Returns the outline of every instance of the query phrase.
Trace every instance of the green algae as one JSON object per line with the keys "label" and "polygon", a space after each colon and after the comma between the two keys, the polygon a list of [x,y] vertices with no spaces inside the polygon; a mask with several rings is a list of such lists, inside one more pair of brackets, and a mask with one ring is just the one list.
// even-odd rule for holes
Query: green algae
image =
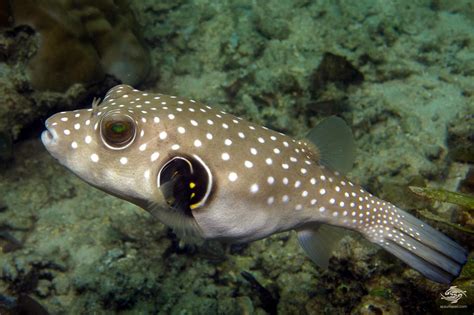
{"label": "green algae", "polygon": [[380,297],[389,300],[393,295],[390,289],[382,288],[375,288],[369,291],[369,295],[374,296]]}
{"label": "green algae", "polygon": [[[458,205],[471,211],[474,210],[474,197],[472,196],[456,192],[449,191],[442,189],[440,189],[425,187],[410,186],[409,189],[414,193],[422,197],[437,201],[450,203]],[[425,210],[420,210],[420,214],[425,217],[434,221],[439,222],[443,224],[465,233],[472,235],[474,235],[474,230],[468,228],[451,222],[448,220],[429,211]]]}
{"label": "green algae", "polygon": [[431,188],[427,187],[423,187],[409,186],[410,190],[416,194],[420,196],[428,198],[433,200],[455,204],[470,210],[474,210],[474,196],[469,195],[456,192],[453,192],[442,189]]}

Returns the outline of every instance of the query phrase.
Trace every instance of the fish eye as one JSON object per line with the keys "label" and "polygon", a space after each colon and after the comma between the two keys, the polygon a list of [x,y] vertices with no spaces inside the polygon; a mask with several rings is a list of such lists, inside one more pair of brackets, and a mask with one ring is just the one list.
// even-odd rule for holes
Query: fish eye
{"label": "fish eye", "polygon": [[205,205],[211,193],[212,187],[212,176],[208,167],[197,155],[191,156],[176,156],[167,161],[160,170],[158,176],[158,185],[163,194],[168,205],[172,208],[182,212],[187,215],[192,215],[191,211]]}
{"label": "fish eye", "polygon": [[119,112],[115,111],[107,114],[102,118],[100,125],[100,133],[102,140],[106,146],[112,149],[117,150],[124,149],[130,145],[135,138],[136,134],[136,124],[133,118],[129,116]]}

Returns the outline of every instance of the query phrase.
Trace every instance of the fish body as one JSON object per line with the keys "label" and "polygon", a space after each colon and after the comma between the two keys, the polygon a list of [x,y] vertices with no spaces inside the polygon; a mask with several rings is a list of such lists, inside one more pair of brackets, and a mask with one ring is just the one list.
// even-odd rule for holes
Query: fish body
{"label": "fish body", "polygon": [[[338,118],[330,119],[309,135],[312,141],[294,139],[286,135],[252,123],[196,101],[168,95],[146,93],[125,85],[118,85],[110,90],[102,103],[94,103],[93,108],[55,114],[48,119],[41,139],[49,152],[60,162],[88,183],[111,194],[134,203],[147,210],[184,237],[225,240],[231,242],[248,242],[287,230],[296,230],[302,247],[314,262],[321,266],[327,266],[332,246],[342,235],[341,228],[359,232],[369,240],[380,245],[432,280],[447,283],[457,276],[466,260],[466,250],[439,232],[395,206],[374,196],[342,175],[352,163],[353,148],[350,144],[347,126]],[[350,149],[339,148],[347,142]]]}

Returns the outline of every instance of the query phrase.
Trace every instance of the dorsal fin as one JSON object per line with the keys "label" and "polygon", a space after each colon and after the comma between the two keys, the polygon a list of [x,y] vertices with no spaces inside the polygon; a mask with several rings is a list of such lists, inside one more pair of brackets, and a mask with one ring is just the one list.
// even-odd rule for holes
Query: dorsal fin
{"label": "dorsal fin", "polygon": [[351,129],[349,127],[343,119],[335,116],[332,116],[325,119],[316,126],[308,133],[307,138],[309,140],[317,147],[320,157],[320,163],[342,174],[345,174],[351,170],[355,159],[355,144]]}

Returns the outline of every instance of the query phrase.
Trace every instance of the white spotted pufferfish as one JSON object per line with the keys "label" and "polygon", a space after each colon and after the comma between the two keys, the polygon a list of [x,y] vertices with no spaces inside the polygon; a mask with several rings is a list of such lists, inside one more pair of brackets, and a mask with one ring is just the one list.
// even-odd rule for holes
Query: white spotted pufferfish
{"label": "white spotted pufferfish", "polygon": [[343,176],[352,167],[355,149],[351,131],[341,118],[333,117],[326,119],[309,133],[307,139],[297,140],[283,134],[252,123],[196,101],[168,95],[145,93],[126,85],[119,85],[109,90],[102,103],[94,101],[93,108],[55,114],[46,121],[46,128],[41,137],[45,146],[54,158],[88,183],[106,192],[142,207],[183,237],[238,242],[254,241],[282,231],[296,230],[299,242],[306,253],[318,265],[327,268],[332,249],[344,235],[344,229],[358,232],[370,241],[379,245],[431,280],[442,283],[449,283],[458,276],[467,256],[466,250],[444,235],[413,216],[391,204],[372,195]]}

